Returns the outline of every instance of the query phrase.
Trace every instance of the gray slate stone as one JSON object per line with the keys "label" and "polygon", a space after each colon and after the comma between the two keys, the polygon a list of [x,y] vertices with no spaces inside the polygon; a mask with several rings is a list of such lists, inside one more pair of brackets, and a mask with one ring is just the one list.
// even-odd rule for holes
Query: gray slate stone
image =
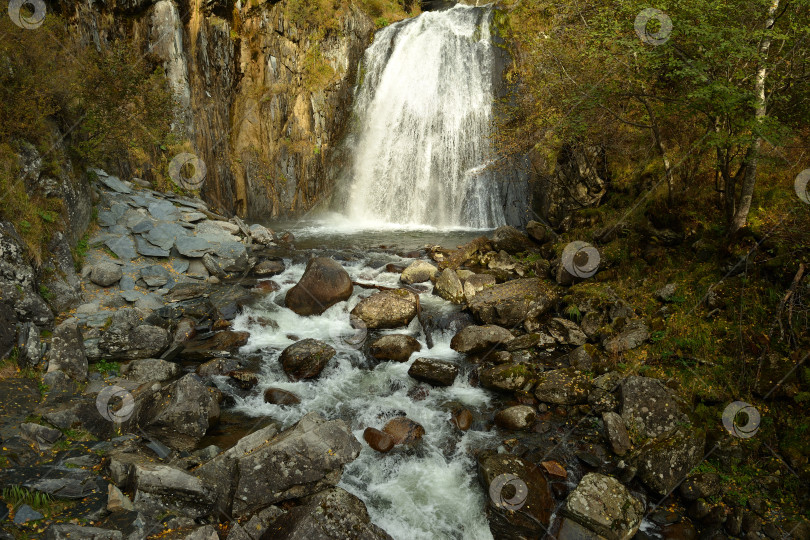
{"label": "gray slate stone", "polygon": [[110,176],[98,174],[98,180],[102,183],[108,188],[119,193],[126,194],[132,193],[132,189],[123,182],[116,176]]}
{"label": "gray slate stone", "polygon": [[137,251],[140,255],[148,257],[167,257],[170,255],[170,251],[157,247],[139,235],[135,237]]}
{"label": "gray slate stone", "polygon": [[187,257],[196,258],[200,258],[207,253],[209,253],[214,250],[215,245],[203,238],[199,237],[184,236],[176,238],[175,246],[180,254]]}
{"label": "gray slate stone", "polygon": [[566,501],[563,511],[565,515],[608,540],[630,540],[638,530],[644,513],[644,504],[636,498],[616,479],[601,474],[589,473],[584,476],[575,490],[571,493]]}
{"label": "gray slate stone", "polygon": [[163,221],[177,221],[180,217],[179,209],[170,202],[166,201],[158,201],[153,203],[149,204],[148,209],[150,214],[156,219]]}
{"label": "gray slate stone", "polygon": [[107,247],[121,259],[126,260],[136,259],[137,255],[133,241],[130,236],[121,236],[121,237],[110,239],[104,242]]}
{"label": "gray slate stone", "polygon": [[169,277],[169,272],[163,267],[159,265],[146,266],[140,270],[140,276],[149,287],[160,287],[167,284]]}
{"label": "gray slate stone", "polygon": [[14,520],[13,520],[15,525],[21,525],[31,521],[42,519],[44,516],[39,512],[35,510],[27,504],[24,504],[18,508],[15,513]]}

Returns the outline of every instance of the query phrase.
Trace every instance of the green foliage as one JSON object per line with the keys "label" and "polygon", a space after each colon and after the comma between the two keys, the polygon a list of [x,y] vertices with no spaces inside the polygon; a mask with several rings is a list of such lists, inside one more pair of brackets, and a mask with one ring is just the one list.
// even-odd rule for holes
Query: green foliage
{"label": "green foliage", "polygon": [[90,370],[101,373],[120,373],[120,365],[118,362],[105,360],[101,360],[95,363],[90,366]]}
{"label": "green foliage", "polygon": [[[516,84],[510,99],[501,104],[504,114],[497,142],[502,153],[537,151],[551,168],[557,151],[566,143],[600,144],[606,148],[614,170],[625,168],[623,177],[658,185],[664,180],[664,156],[673,167],[673,197],[690,190],[717,197],[714,190],[729,187],[722,203],[733,209],[741,167],[755,138],[762,135],[769,147],[794,145],[796,157],[800,154],[810,112],[810,85],[800,84],[810,63],[810,49],[802,45],[810,25],[810,0],[782,3],[775,28],[765,31],[764,24],[770,2],[763,0],[674,0],[658,7],[672,20],[673,30],[665,42],[655,47],[640,40],[634,27],[637,15],[650,4],[639,0],[591,0],[584,3],[518,3],[512,0],[496,16],[498,31],[517,42],[521,60],[507,77]],[[754,81],[758,64],[764,62],[767,69],[766,85],[768,112],[762,122],[754,118]],[[760,169],[795,176],[802,167],[795,164],[790,172],[783,169],[790,151],[784,148],[761,157]],[[767,58],[760,58],[759,45],[765,34],[773,41]],[[661,151],[656,147],[656,130],[662,142]]]}
{"label": "green foliage", "polygon": [[26,504],[37,510],[43,510],[48,508],[53,504],[54,500],[51,496],[45,493],[30,490],[21,486],[11,486],[2,489],[2,499],[12,506],[15,509],[24,504]]}

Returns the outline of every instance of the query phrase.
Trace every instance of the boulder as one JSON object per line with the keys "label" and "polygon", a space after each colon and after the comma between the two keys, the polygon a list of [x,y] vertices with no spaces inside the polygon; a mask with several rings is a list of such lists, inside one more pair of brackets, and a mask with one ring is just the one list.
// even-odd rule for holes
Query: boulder
{"label": "boulder", "polygon": [[330,360],[336,353],[335,349],[321,341],[312,338],[302,340],[284,349],[279,358],[282,365],[290,380],[310,379],[318,376]]}
{"label": "boulder", "polygon": [[48,355],[48,372],[61,371],[77,381],[83,381],[87,379],[88,371],[88,363],[81,331],[79,327],[79,320],[72,318],[64,321],[54,329],[51,342],[51,348]]}
{"label": "boulder", "polygon": [[101,261],[90,268],[89,277],[92,282],[100,286],[107,287],[117,283],[123,276],[122,266],[109,261]]}
{"label": "boulder", "polygon": [[543,244],[548,241],[553,239],[552,235],[544,225],[534,220],[527,222],[526,229],[527,233],[530,238],[540,244]]}
{"label": "boulder", "polygon": [[466,408],[462,408],[453,412],[451,416],[451,421],[454,426],[463,431],[467,430],[471,427],[473,419],[472,413]]}
{"label": "boulder", "polygon": [[536,417],[536,411],[532,407],[525,405],[516,405],[499,411],[495,416],[495,424],[504,429],[516,431],[528,429],[533,425]]}
{"label": "boulder", "polygon": [[123,540],[124,537],[121,531],[110,529],[106,529],[95,527],[84,527],[79,525],[60,523],[53,523],[45,532],[44,540]]}
{"label": "boulder", "polygon": [[562,345],[566,345],[579,346],[584,345],[587,341],[587,337],[577,324],[571,320],[559,318],[553,318],[548,325],[547,330],[549,334],[553,337]]}
{"label": "boulder", "polygon": [[638,443],[647,438],[655,438],[671,431],[680,424],[688,422],[688,418],[682,409],[673,391],[664,385],[662,381],[652,378],[636,376],[629,376],[621,382],[620,391],[621,416],[628,430]]}
{"label": "boulder", "polygon": [[689,501],[700,499],[706,499],[720,494],[723,490],[724,486],[722,480],[718,474],[714,473],[699,473],[690,476],[680,485],[679,490],[682,497]]}
{"label": "boulder", "polygon": [[594,473],[588,473],[581,480],[574,491],[572,491],[566,500],[562,513],[607,540],[630,540],[637,532],[644,515],[644,503],[636,498],[617,480],[611,477]]}
{"label": "boulder", "polygon": [[40,448],[50,446],[62,437],[62,432],[58,430],[43,425],[32,423],[24,423],[20,425],[20,434],[26,439],[37,444]]}
{"label": "boulder", "polygon": [[421,344],[414,338],[408,335],[402,334],[389,334],[381,337],[373,342],[370,347],[369,352],[371,356],[378,360],[389,360],[399,362],[404,362],[408,361],[413,353],[421,350]]}
{"label": "boulder", "polygon": [[134,463],[132,471],[132,482],[136,491],[133,503],[136,509],[148,515],[157,515],[168,511],[191,518],[200,518],[210,514],[214,507],[214,494],[198,477],[194,476],[183,470],[158,463]]}
{"label": "boulder", "polygon": [[614,412],[609,411],[602,414],[602,418],[605,428],[606,436],[613,450],[616,455],[623,456],[632,446],[629,436],[621,416]]}
{"label": "boulder", "polygon": [[539,375],[535,389],[535,395],[540,402],[559,404],[577,404],[586,403],[591,386],[591,382],[588,377],[572,368],[566,368],[544,372]]}
{"label": "boulder", "polygon": [[420,283],[436,279],[438,272],[436,266],[425,261],[417,260],[412,263],[402,271],[400,279],[403,283],[408,284]]}
{"label": "boulder", "polygon": [[627,323],[625,327],[617,334],[604,337],[602,344],[606,351],[611,354],[616,354],[637,348],[650,338],[649,330],[646,324],[640,320],[635,320]]}
{"label": "boulder", "polygon": [[126,308],[113,312],[110,326],[102,335],[98,343],[99,359],[123,360],[158,357],[169,345],[170,338],[167,330],[158,326],[151,325],[144,322],[145,313],[135,308]]}
{"label": "boulder", "polygon": [[667,495],[680,484],[690,471],[694,469],[704,458],[705,433],[690,425],[678,427],[670,433],[657,439],[652,439],[637,449],[630,461],[638,470],[638,477],[651,489],[661,495]]}
{"label": "boulder", "polygon": [[479,292],[475,295],[469,305],[469,309],[478,320],[485,324],[495,324],[508,327],[514,327],[523,323],[527,320],[542,315],[550,309],[556,300],[556,295],[552,287],[540,279],[536,278],[525,278],[494,285]]}
{"label": "boulder", "polygon": [[382,431],[393,437],[394,445],[401,445],[410,446],[419,442],[425,433],[424,428],[418,423],[403,416],[399,416],[392,419],[387,422]]}
{"label": "boulder", "polygon": [[408,370],[408,374],[415,379],[429,384],[433,386],[451,386],[458,374],[459,370],[458,366],[450,362],[428,358],[417,358]]}
{"label": "boulder", "polygon": [[533,379],[534,375],[531,368],[527,365],[523,364],[502,364],[482,369],[479,372],[479,379],[481,386],[490,389],[509,392],[513,392],[522,389]]}
{"label": "boulder", "polygon": [[494,232],[492,238],[493,247],[498,251],[503,250],[510,254],[528,251],[536,249],[535,244],[524,234],[514,227],[508,225],[499,227]]}
{"label": "boulder", "polygon": [[274,520],[272,526],[272,537],[290,540],[325,540],[329,539],[340,540],[346,539],[355,540],[388,540],[392,539],[382,529],[372,523],[364,503],[360,499],[341,488],[333,487],[313,496],[303,503],[292,508]]}
{"label": "boulder", "polygon": [[362,447],[343,420],[328,421],[315,412],[305,415],[296,425],[276,435],[274,426],[269,426],[243,438],[233,447],[197,469],[194,473],[215,491],[218,509],[230,513],[236,517],[247,516],[274,503],[290,499],[297,499],[336,485],[342,476],[343,466],[356,458]]}
{"label": "boulder", "polygon": [[169,273],[167,269],[159,265],[146,266],[140,270],[140,276],[148,287],[161,287],[167,284],[169,277]]}
{"label": "boulder", "polygon": [[465,301],[469,304],[477,293],[496,284],[496,277],[490,274],[474,274],[463,280],[463,292]]}
{"label": "boulder", "polygon": [[555,506],[545,477],[536,465],[519,457],[509,454],[500,454],[489,450],[480,453],[478,457],[478,477],[488,497],[487,512],[491,532],[495,539],[502,540],[513,538],[542,538],[546,533],[552,512]]}
{"label": "boulder", "polygon": [[267,388],[264,393],[264,401],[267,403],[284,406],[290,406],[299,404],[301,401],[299,397],[293,393],[279,388]]}
{"label": "boulder", "polygon": [[271,277],[284,272],[285,268],[283,261],[271,260],[265,260],[258,263],[252,270],[253,275],[261,277]]}
{"label": "boulder", "polygon": [[272,231],[263,226],[258,224],[251,225],[249,230],[251,238],[255,241],[260,244],[269,246],[274,245],[274,237]]}
{"label": "boulder", "polygon": [[210,427],[218,422],[220,412],[218,391],[205,386],[196,374],[187,374],[171,384],[156,390],[152,387],[134,393],[135,407],[131,418],[122,425],[133,430],[137,425],[170,446],[182,450],[192,450]]}
{"label": "boulder", "polygon": [[455,304],[459,304],[463,302],[464,298],[464,290],[461,282],[458,276],[454,270],[447,268],[441,274],[437,280],[434,291],[440,297]]}
{"label": "boulder", "polygon": [[147,358],[132,361],[122,370],[127,379],[137,382],[142,383],[150,381],[165,381],[171,379],[179,374],[180,368],[178,364],[161,359]]}
{"label": "boulder", "polygon": [[351,278],[343,267],[331,258],[319,257],[311,259],[308,263],[305,271],[298,283],[287,292],[285,299],[286,306],[297,314],[304,316],[321,314],[336,303],[347,300],[351,297],[353,290]]}
{"label": "boulder", "polygon": [[379,452],[386,453],[394,447],[395,443],[393,436],[385,432],[371,427],[369,427],[364,430],[363,436],[364,440],[368,443],[371,448]]}
{"label": "boulder", "polygon": [[488,352],[501,345],[505,345],[512,341],[514,337],[510,331],[499,326],[493,325],[485,325],[481,326],[468,326],[464,328],[453,337],[450,345],[453,350],[462,353],[475,353]]}
{"label": "boulder", "polygon": [[195,338],[185,342],[185,346],[181,353],[182,358],[189,360],[201,361],[225,353],[234,353],[248,342],[250,336],[249,332],[224,330],[207,337],[201,338]]}
{"label": "boulder", "polygon": [[417,313],[418,295],[404,289],[396,289],[377,292],[359,302],[351,312],[351,315],[362,319],[368,329],[380,329],[407,326]]}

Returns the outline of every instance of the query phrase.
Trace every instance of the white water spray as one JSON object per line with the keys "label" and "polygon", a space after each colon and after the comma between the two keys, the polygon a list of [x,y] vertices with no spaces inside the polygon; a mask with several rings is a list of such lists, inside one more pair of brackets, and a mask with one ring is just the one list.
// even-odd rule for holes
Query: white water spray
{"label": "white water spray", "polygon": [[373,43],[365,53],[362,77],[354,107],[358,131],[352,141],[353,162],[348,172],[351,186],[345,213],[354,222],[457,227],[493,228],[505,223],[501,193],[493,172],[485,166],[494,158],[490,135],[493,117],[493,74],[495,56],[490,34],[492,8],[458,5],[449,10],[425,13],[415,18],[392,25],[378,32]]}

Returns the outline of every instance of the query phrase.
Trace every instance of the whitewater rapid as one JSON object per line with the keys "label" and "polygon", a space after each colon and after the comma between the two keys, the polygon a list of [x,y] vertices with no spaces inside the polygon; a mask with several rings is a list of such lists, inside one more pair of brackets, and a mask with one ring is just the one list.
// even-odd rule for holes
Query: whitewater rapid
{"label": "whitewater rapid", "polygon": [[[441,538],[492,539],[485,515],[485,496],[476,478],[476,465],[469,449],[498,445],[494,433],[474,430],[460,432],[450,424],[449,402],[460,403],[473,410],[488,406],[491,398],[485,390],[471,386],[466,377],[470,367],[462,365],[462,372],[452,387],[433,388],[424,400],[416,401],[407,394],[419,384],[406,373],[416,357],[425,356],[461,362],[461,356],[449,347],[452,332],[433,334],[434,347],[429,350],[417,319],[408,327],[380,333],[408,333],[423,345],[406,363],[369,361],[353,344],[356,333],[349,324],[349,312],[359,300],[375,291],[357,287],[349,300],[335,305],[319,316],[302,317],[282,306],[286,293],[302,276],[306,264],[288,261],[285,272],[273,278],[281,287],[234,320],[234,330],[250,331],[249,343],[241,350],[242,354],[260,354],[262,358],[259,387],[249,397],[236,399],[235,410],[253,417],[269,417],[288,428],[308,412],[316,411],[330,418],[341,418],[347,422],[363,448],[358,458],[347,466],[339,485],[364,501],[374,522],[398,540],[434,539]],[[338,351],[317,380],[290,382],[277,359],[285,347],[305,338],[321,339]],[[424,426],[426,433],[417,451],[382,454],[370,448],[361,437],[366,427],[382,428],[389,418],[403,413]],[[393,287],[399,286],[399,274],[388,272],[373,261],[381,258],[379,253],[368,258],[340,262],[355,281]],[[286,407],[263,403],[263,392],[270,387],[283,388],[301,397],[300,405]],[[429,291],[420,295],[424,311],[435,314],[450,313],[458,309]],[[276,330],[250,322],[258,316],[272,319],[279,325]],[[386,261],[405,265],[412,260],[386,254]]]}

